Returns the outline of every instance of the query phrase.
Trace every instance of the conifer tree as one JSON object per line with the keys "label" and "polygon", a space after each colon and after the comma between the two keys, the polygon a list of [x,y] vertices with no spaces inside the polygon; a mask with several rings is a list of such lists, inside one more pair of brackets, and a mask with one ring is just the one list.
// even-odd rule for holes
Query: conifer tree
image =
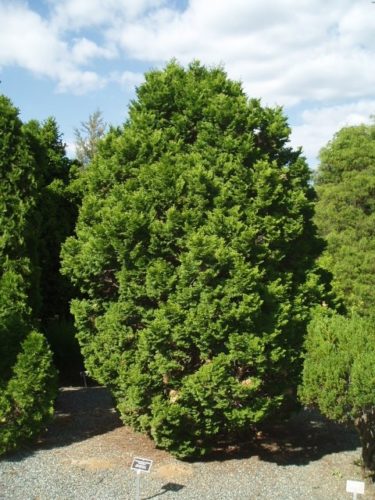
{"label": "conifer tree", "polygon": [[36,246],[34,226],[37,197],[37,183],[36,164],[22,128],[22,124],[18,116],[18,111],[6,97],[0,95],[0,299],[0,454],[12,449],[22,441],[41,431],[47,417],[51,414],[52,404],[56,389],[56,373],[52,363],[52,355],[42,335],[33,329],[33,308],[38,302],[38,291],[35,266],[34,253]]}
{"label": "conifer tree", "polygon": [[319,408],[324,415],[334,420],[354,424],[361,438],[363,463],[369,470],[375,471],[375,331],[374,326],[375,306],[375,124],[342,128],[320,153],[321,160],[316,176],[316,185],[318,196],[315,219],[319,230],[326,239],[327,246],[319,262],[333,275],[333,290],[346,309],[347,316],[340,315],[329,309],[317,310],[310,325],[307,338],[303,377],[300,393],[303,402]]}
{"label": "conifer tree", "polygon": [[31,153],[28,148],[22,132],[22,124],[18,117],[18,111],[5,96],[0,96],[0,232],[0,287],[1,291],[0,304],[2,327],[0,333],[0,344],[3,349],[0,359],[0,372],[3,376],[9,376],[9,371],[15,359],[19,345],[25,334],[24,326],[29,316],[31,304],[36,302],[37,291],[31,287],[33,272],[32,264],[29,257],[29,250],[33,245],[33,234],[30,225],[30,218],[35,207],[36,192],[35,163]]}
{"label": "conifer tree", "polygon": [[40,308],[34,308],[34,314],[40,318],[43,324],[50,319],[57,316],[66,317],[69,313],[69,302],[72,292],[68,281],[60,274],[60,253],[62,244],[68,236],[72,234],[77,214],[77,208],[69,191],[70,175],[72,162],[66,155],[65,146],[55,119],[51,117],[41,123],[35,120],[30,121],[22,127],[25,134],[36,164],[36,180],[37,188],[35,214],[33,225],[37,243],[34,253],[35,265],[39,270]]}
{"label": "conifer tree", "polygon": [[101,110],[97,110],[91,114],[86,122],[82,122],[81,127],[75,129],[76,145],[76,158],[82,165],[86,166],[93,158],[97,150],[99,141],[104,135],[107,126],[102,116]]}
{"label": "conifer tree", "polygon": [[281,109],[262,107],[259,100],[247,98],[239,83],[229,80],[221,68],[208,69],[195,62],[185,69],[173,61],[163,70],[149,72],[130,107],[128,120],[122,128],[110,130],[86,173],[84,197],[74,237],[69,238],[63,248],[63,270],[81,292],[72,307],[88,373],[113,391],[123,421],[151,435],[159,446],[170,450],[180,457],[206,453],[220,439],[250,432],[265,419],[282,414],[295,403],[295,394],[301,371],[301,348],[311,305],[320,301],[324,288],[320,273],[314,263],[322,248],[312,221],[315,196],[308,168],[299,151],[293,151],[288,144],[290,130]]}
{"label": "conifer tree", "polygon": [[321,265],[333,274],[333,290],[349,310],[353,310],[361,314],[373,314],[375,310],[375,201],[375,124],[342,128],[321,152],[316,178],[316,187],[318,195],[316,210],[316,223],[322,235],[327,241],[327,247],[321,259]]}

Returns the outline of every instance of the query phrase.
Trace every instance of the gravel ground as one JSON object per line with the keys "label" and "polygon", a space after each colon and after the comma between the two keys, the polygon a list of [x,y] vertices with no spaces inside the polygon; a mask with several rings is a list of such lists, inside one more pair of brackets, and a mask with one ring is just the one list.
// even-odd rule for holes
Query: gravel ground
{"label": "gravel ground", "polygon": [[[136,499],[136,474],[129,469],[134,456],[153,459],[152,473],[140,475],[141,499],[177,499],[238,500],[242,499],[317,500],[331,500],[353,498],[345,490],[347,479],[363,480],[360,466],[356,465],[360,456],[360,449],[356,435],[341,427],[325,421],[312,412],[303,412],[289,423],[259,434],[256,441],[235,452],[218,453],[203,462],[181,462],[162,450],[157,450],[150,439],[121,425],[106,388],[63,388],[58,399],[55,418],[49,428],[36,445],[5,457],[0,463],[0,499],[13,500],[78,500]],[[366,479],[366,492],[357,499],[375,499],[375,485]]]}

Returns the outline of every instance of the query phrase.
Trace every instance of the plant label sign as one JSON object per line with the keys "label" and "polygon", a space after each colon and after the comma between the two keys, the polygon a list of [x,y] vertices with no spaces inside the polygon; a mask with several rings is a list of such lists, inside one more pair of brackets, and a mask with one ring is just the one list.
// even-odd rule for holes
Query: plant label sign
{"label": "plant label sign", "polygon": [[355,495],[360,494],[364,494],[365,488],[365,483],[361,481],[347,480],[346,487],[346,492],[351,493]]}
{"label": "plant label sign", "polygon": [[134,470],[138,472],[136,473],[143,472],[150,472],[152,465],[153,461],[149,459],[147,459],[135,457],[133,460],[131,467],[131,470]]}

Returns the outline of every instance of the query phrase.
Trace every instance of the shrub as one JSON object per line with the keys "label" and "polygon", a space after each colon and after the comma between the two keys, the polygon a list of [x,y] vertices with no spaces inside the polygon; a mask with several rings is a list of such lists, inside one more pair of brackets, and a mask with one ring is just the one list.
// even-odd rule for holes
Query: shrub
{"label": "shrub", "polygon": [[306,343],[306,355],[303,372],[303,382],[300,388],[300,396],[303,403],[317,406],[324,415],[339,422],[354,424],[361,438],[363,463],[369,470],[375,470],[375,350],[375,325],[374,318],[361,317],[354,314],[350,317],[345,317],[326,309],[318,309],[309,325]]}
{"label": "shrub", "polygon": [[0,397],[0,454],[12,450],[21,443],[31,438],[42,430],[47,420],[53,414],[53,402],[57,393],[57,375],[52,362],[52,354],[43,335],[33,330],[27,336],[23,342],[14,367],[12,375],[8,382],[3,385]]}

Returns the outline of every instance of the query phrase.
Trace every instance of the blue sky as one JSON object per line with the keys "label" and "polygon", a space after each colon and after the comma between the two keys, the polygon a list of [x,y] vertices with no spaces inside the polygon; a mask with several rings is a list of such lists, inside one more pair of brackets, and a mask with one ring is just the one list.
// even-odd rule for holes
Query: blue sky
{"label": "blue sky", "polygon": [[244,88],[249,97],[260,97],[265,105],[283,105],[293,131],[291,140],[294,146],[302,146],[311,166],[315,165],[318,152],[341,126],[367,122],[375,112],[375,4],[367,0],[169,0],[0,0],[0,92],[10,97],[20,110],[23,121],[33,118],[41,120],[53,115],[59,124],[71,155],[74,151],[74,129],[98,108],[102,111],[105,121],[112,124],[121,124],[126,118],[129,100],[133,98],[135,86],[141,83],[144,72],[152,68],[161,67],[173,57],[186,65],[195,58],[208,65],[223,64],[230,78],[242,81]]}

